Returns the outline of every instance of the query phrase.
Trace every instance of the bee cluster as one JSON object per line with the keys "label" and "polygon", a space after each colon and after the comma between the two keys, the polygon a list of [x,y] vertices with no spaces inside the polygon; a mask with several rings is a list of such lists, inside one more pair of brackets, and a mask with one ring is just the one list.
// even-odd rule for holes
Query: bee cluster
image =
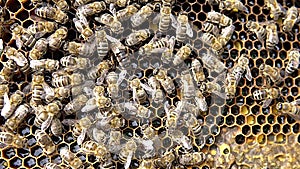
{"label": "bee cluster", "polygon": [[239,0],[109,0],[98,1],[90,0],[54,0],[45,2],[41,0],[10,0],[2,2],[0,11],[2,27],[0,31],[1,74],[0,95],[1,123],[0,141],[4,146],[0,154],[0,168],[45,168],[49,169],[70,168],[138,168],[142,169],[163,168],[274,168],[291,168],[298,165],[297,152],[292,145],[300,143],[299,124],[300,103],[299,92],[300,80],[299,76],[300,48],[299,40],[300,4],[296,1],[265,0],[259,2]]}

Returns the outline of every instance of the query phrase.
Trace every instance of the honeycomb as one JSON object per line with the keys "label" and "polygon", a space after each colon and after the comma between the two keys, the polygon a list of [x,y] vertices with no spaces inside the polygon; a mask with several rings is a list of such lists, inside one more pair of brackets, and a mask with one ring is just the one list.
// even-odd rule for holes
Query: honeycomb
{"label": "honeycomb", "polygon": [[[262,63],[278,68],[284,73],[287,59],[287,51],[300,48],[299,39],[300,41],[299,24],[294,26],[292,34],[284,33],[282,27],[278,27],[279,42],[276,46],[277,50],[266,50],[256,36],[248,31],[245,24],[249,21],[263,22],[271,19],[269,15],[270,11],[264,8],[264,1],[254,0],[240,0],[249,10],[248,14],[241,12],[224,12],[232,19],[235,30],[230,40],[227,44],[225,52],[221,56],[221,60],[229,70],[236,64],[235,59],[243,53],[247,53],[249,58],[249,65],[253,78],[251,82],[242,77],[236,89],[235,99],[227,100],[218,100],[212,95],[205,96],[210,110],[197,118],[203,123],[201,137],[193,137],[186,126],[179,124],[178,129],[191,138],[193,145],[193,152],[204,152],[206,157],[205,162],[197,166],[187,166],[187,168],[211,169],[216,168],[299,168],[298,147],[300,141],[299,122],[291,116],[278,112],[275,108],[277,101],[287,101],[291,102],[299,98],[299,87],[300,83],[299,70],[297,70],[289,76],[285,76],[283,81],[280,85],[282,97],[272,102],[269,107],[263,108],[261,103],[253,99],[252,94],[256,89],[262,88],[264,82],[258,68]],[[60,136],[56,136],[47,131],[56,147],[55,152],[50,155],[46,154],[36,140],[35,133],[38,128],[33,125],[36,116],[33,112],[27,116],[24,122],[18,128],[16,132],[28,140],[26,148],[16,148],[5,146],[1,147],[0,168],[41,168],[48,162],[54,163],[64,168],[70,167],[62,158],[59,153],[62,148],[66,147],[82,161],[85,167],[92,166],[100,169],[100,163],[95,156],[83,153],[80,149],[73,132],[73,128],[64,124],[64,133]],[[159,137],[156,153],[158,157],[175,145],[165,126],[166,120],[166,114],[162,105],[145,104],[153,113],[147,120],[141,120],[134,117],[126,118],[125,125],[120,128],[124,137],[122,143],[133,137],[142,138],[142,124],[149,123]],[[187,12],[189,20],[193,28],[195,38],[189,42],[193,48],[195,56],[207,52],[207,48],[200,39],[203,32],[202,27],[207,18],[207,13],[213,10],[220,11],[217,6],[211,6],[204,0],[177,0],[172,7],[172,13],[176,16],[183,11]],[[34,14],[35,6],[29,1],[9,0],[0,4],[5,10],[4,21],[12,19],[26,28],[35,23],[37,18]],[[142,81],[146,81],[154,73],[150,65],[161,64],[160,58],[156,56],[150,57],[135,57],[130,60],[131,66],[128,70],[128,74],[134,74]],[[17,90],[23,90],[32,80],[31,75],[17,72],[9,83],[9,89],[10,95]],[[181,70],[189,68],[191,60],[187,59],[181,69],[174,67],[168,68],[168,72],[174,80],[176,88],[179,88]],[[16,41],[9,30],[4,26],[1,35],[5,46],[16,47]],[[120,86],[123,96],[114,102],[121,103],[131,99],[132,95],[128,90],[130,80],[126,79]],[[81,41],[80,34],[75,28],[73,22],[69,22],[64,25],[68,28],[67,40]],[[60,49],[55,51],[48,51],[42,58],[49,58],[58,60],[62,57],[68,55]],[[142,161],[143,152],[135,152],[129,168],[139,168]],[[295,6],[300,9],[300,3],[296,0],[277,0],[286,9]],[[118,154],[112,154],[114,168],[124,168],[124,164],[118,160]],[[181,99],[179,95],[167,95],[165,99],[174,105]],[[125,25],[124,33],[120,39],[124,38],[132,31],[129,25]],[[1,70],[8,59],[3,52],[1,59]],[[70,18],[74,18],[75,8],[71,7],[68,13]],[[65,118],[79,118],[83,115],[77,114],[69,117],[61,116],[61,121]],[[46,74],[45,82],[51,82],[51,77]],[[6,119],[1,116],[1,125],[5,124]],[[150,22],[149,24],[154,30],[158,27]],[[29,50],[22,48],[22,52],[27,55]],[[282,24],[282,19],[278,19],[277,24]],[[30,98],[30,93],[26,97],[27,102]]]}

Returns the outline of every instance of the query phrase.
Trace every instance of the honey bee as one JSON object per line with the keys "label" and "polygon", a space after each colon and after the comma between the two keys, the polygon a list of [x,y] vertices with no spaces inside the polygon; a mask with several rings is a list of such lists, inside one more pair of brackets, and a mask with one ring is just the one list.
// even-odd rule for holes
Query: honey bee
{"label": "honey bee", "polygon": [[38,71],[47,71],[52,72],[59,69],[59,61],[51,59],[41,59],[39,60],[31,60],[30,62],[30,66],[33,70]]}
{"label": "honey bee", "polygon": [[217,37],[218,35],[219,37],[220,31],[217,25],[213,25],[215,24],[209,22],[205,22],[203,25],[203,30],[208,33],[210,33]]}
{"label": "honey bee", "polygon": [[288,61],[287,65],[285,69],[285,71],[287,74],[291,74],[297,70],[300,63],[300,54],[299,50],[295,49],[288,51],[287,55],[288,57]]}
{"label": "honey bee", "polygon": [[48,41],[44,38],[42,38],[38,40],[37,41],[31,50],[30,52],[29,50],[29,58],[33,60],[37,60],[41,58],[47,51],[48,47]]}
{"label": "honey bee", "polygon": [[265,28],[263,27],[262,23],[260,23],[252,21],[248,21],[246,25],[246,26],[249,30],[250,31],[255,33],[258,39],[263,45],[264,42],[265,37],[266,39],[267,32]]}
{"label": "honey bee", "polygon": [[90,116],[86,116],[78,120],[68,119],[66,119],[62,122],[65,124],[70,125],[74,125],[73,132],[74,136],[77,137],[77,142],[80,146],[82,144],[85,139],[87,132],[90,128],[92,124],[93,124],[92,119]]}
{"label": "honey bee", "polygon": [[60,151],[60,155],[62,158],[68,165],[69,166],[73,169],[78,169],[83,167],[83,162],[79,159],[81,158],[79,158],[67,148],[62,148]]}
{"label": "honey bee", "polygon": [[133,115],[134,115],[141,118],[147,118],[145,119],[149,118],[152,112],[147,108],[141,105],[134,103],[130,102],[126,102],[124,105],[124,107],[125,107],[130,110],[130,114]]}
{"label": "honey bee", "polygon": [[275,46],[279,43],[279,39],[277,29],[277,25],[273,22],[269,22],[271,23],[267,25],[266,28],[267,33],[266,36],[266,43],[267,49],[271,49],[270,50],[275,48]]}
{"label": "honey bee", "polygon": [[119,10],[116,12],[116,16],[119,21],[123,21],[127,20],[133,15],[138,12],[139,5],[134,3],[135,4],[132,4],[127,6],[123,9]]}
{"label": "honey bee", "polygon": [[84,80],[84,75],[79,73],[75,73],[69,74],[66,72],[61,73],[63,74],[58,74],[58,72],[53,72],[52,75],[53,76],[52,81],[52,85],[56,87],[60,87],[69,86],[67,85],[75,86],[81,84]]}
{"label": "honey bee", "polygon": [[171,137],[174,141],[178,143],[180,148],[179,151],[180,153],[184,153],[184,154],[193,152],[193,148],[191,140],[188,136],[184,135],[181,131],[177,130],[170,133],[172,134]]}
{"label": "honey bee", "polygon": [[73,22],[77,31],[81,33],[80,36],[81,37],[85,40],[88,41],[90,41],[94,34],[93,30],[90,28],[88,22],[85,17],[82,17],[78,19],[77,18],[73,18]]}
{"label": "honey bee", "polygon": [[179,158],[179,163],[183,165],[187,165],[190,166],[194,165],[198,165],[204,162],[206,158],[204,153],[202,152],[192,152],[194,153],[190,153],[179,155],[178,160]]}
{"label": "honey bee", "polygon": [[6,80],[6,81],[10,81],[12,77],[13,77],[16,72],[18,72],[17,68],[17,64],[11,59],[7,60],[9,61],[3,62],[3,67],[0,74],[1,74],[2,78]]}
{"label": "honey bee", "polygon": [[[106,60],[102,60],[104,61],[100,62],[97,66],[93,67],[88,71],[87,76],[88,79],[93,79],[95,80],[96,78],[99,83],[100,82],[104,80],[106,75],[111,68],[112,64],[108,61]],[[97,79],[98,77],[100,79]]]}
{"label": "honey bee", "polygon": [[188,18],[187,13],[180,13],[177,18],[177,22],[172,22],[172,26],[176,29],[176,38],[177,40],[182,42],[186,40],[186,35],[191,38],[193,37],[193,31],[190,24],[187,22],[189,21]]}
{"label": "honey bee", "polygon": [[5,127],[9,129],[11,131],[16,131],[16,130],[21,123],[22,123],[25,118],[30,112],[30,110],[31,110],[29,105],[27,104],[20,104],[22,105],[18,106],[10,118],[9,117],[5,123]]}
{"label": "honey bee", "polygon": [[214,71],[218,73],[220,73],[226,68],[224,64],[224,63],[221,62],[213,53],[209,52],[210,53],[205,54],[204,53],[202,57],[201,58],[203,63],[206,67],[212,71]]}
{"label": "honey bee", "polygon": [[77,8],[77,16],[78,14],[83,16],[86,17],[99,13],[105,10],[106,10],[106,5],[104,1],[99,1],[101,2],[95,2],[89,3],[85,5],[83,5]]}
{"label": "honey bee", "polygon": [[299,21],[300,21],[300,18],[298,9],[294,6],[289,8],[285,17],[285,20],[283,22],[283,28],[282,28],[284,32],[288,32],[289,33],[291,32],[294,25]]}
{"label": "honey bee", "polygon": [[196,137],[199,137],[200,136],[202,131],[202,127],[198,120],[197,119],[194,115],[190,113],[187,113],[183,115],[183,119],[185,120],[187,126],[192,130],[192,134]]}
{"label": "honey bee", "polygon": [[239,58],[237,62],[237,65],[233,67],[232,71],[232,75],[233,73],[235,77],[237,82],[236,83],[238,84],[240,80],[240,79],[244,73],[245,72],[246,72],[245,76],[247,80],[252,81],[252,78],[251,71],[248,64],[249,64],[249,60],[246,55],[247,54],[242,54]]}
{"label": "honey bee", "polygon": [[44,76],[39,74],[33,74],[32,79],[31,89],[32,95],[31,102],[35,105],[42,104],[43,94],[46,92],[44,91],[52,88],[44,81]]}
{"label": "honey bee", "polygon": [[300,99],[296,100],[292,102],[287,102],[281,103],[281,102],[276,104],[276,108],[277,110],[283,112],[281,113],[286,113],[297,119],[299,119],[299,117],[298,117],[300,113]]}
{"label": "honey bee", "polygon": [[72,41],[71,42],[67,42],[63,47],[63,49],[72,55],[84,57],[91,57],[94,52],[95,46],[94,44],[86,43],[80,43]]}
{"label": "honey bee", "polygon": [[59,49],[61,46],[64,40],[67,36],[68,30],[66,27],[60,27],[60,28],[56,30],[53,34],[50,35],[47,39],[50,49],[55,50]]}
{"label": "honey bee", "polygon": [[115,151],[116,153],[118,149],[119,150],[121,144],[120,141],[122,137],[122,133],[119,131],[112,130],[110,133],[108,143],[107,142],[109,150],[115,153]]}
{"label": "honey bee", "polygon": [[68,11],[69,10],[69,6],[67,2],[65,1],[67,0],[52,0],[57,7],[61,10],[64,11]]}
{"label": "honey bee", "polygon": [[197,106],[202,112],[207,111],[208,107],[206,102],[205,99],[205,98],[199,90],[196,90],[195,86],[193,82],[193,79],[189,71],[183,71],[181,74],[181,79],[183,87],[182,88],[182,97],[185,105],[187,101],[193,99],[191,100],[195,100]]}
{"label": "honey bee", "polygon": [[221,43],[224,47],[225,46],[231,38],[232,34],[234,33],[235,27],[234,25],[229,25],[231,26],[228,26],[222,29],[221,34],[218,38],[218,39]]}
{"label": "honey bee", "polygon": [[16,44],[19,49],[22,48],[23,44],[26,47],[32,48],[36,42],[37,41],[35,37],[27,31],[27,30],[17,23],[13,23],[15,24],[11,25],[10,29],[13,35],[13,36],[16,40]]}
{"label": "honey bee", "polygon": [[165,2],[167,1],[163,2],[160,9],[160,13],[153,19],[153,23],[156,24],[158,24],[158,30],[161,32],[166,32],[168,29],[171,22],[172,21],[176,22],[176,20],[174,16],[172,15],[171,10],[172,12],[171,3],[169,2]]}
{"label": "honey bee", "polygon": [[275,21],[279,19],[280,16],[284,16],[286,14],[286,10],[275,0],[266,0],[265,3],[265,8],[269,9],[270,11],[270,17],[274,19]]}
{"label": "honey bee", "polygon": [[92,1],[93,0],[75,0],[73,4],[74,8],[75,7],[81,6],[88,3]]}
{"label": "honey bee", "polygon": [[119,93],[117,92],[119,92],[118,87],[124,79],[126,75],[126,71],[122,71],[119,75],[119,77],[115,72],[111,72],[107,74],[106,79],[107,85],[108,83],[107,90],[108,92],[110,97],[114,99],[118,97]]}
{"label": "honey bee", "polygon": [[102,14],[98,17],[93,18],[98,22],[102,24],[103,24],[111,29],[111,31],[117,34],[120,34],[124,29],[121,22],[118,20],[116,14],[115,9],[114,9],[111,11],[113,15],[112,15],[108,13],[106,13]]}
{"label": "honey bee", "polygon": [[174,43],[175,43],[175,37],[171,37],[167,36],[158,40],[154,41],[155,37],[147,44],[146,44],[139,49],[139,54],[142,55],[150,55],[152,53],[161,53],[168,48],[172,48]]}
{"label": "honey bee", "polygon": [[44,165],[44,169],[61,169],[61,167],[54,163],[47,163]]}
{"label": "honey bee", "polygon": [[50,128],[50,129],[53,134],[53,135],[57,136],[62,135],[63,131],[63,127],[61,121],[57,118],[53,118]]}
{"label": "honey bee", "polygon": [[133,30],[133,32],[127,36],[125,40],[125,44],[129,46],[133,46],[139,44],[148,39],[151,35],[151,33],[149,29],[142,29],[137,31]]}
{"label": "honey bee", "polygon": [[133,14],[130,19],[131,20],[131,24],[133,27],[137,27],[146,21],[148,18],[154,11],[155,6],[153,4],[149,3],[148,4],[144,6],[138,11],[136,12],[138,13]]}
{"label": "honey bee", "polygon": [[127,46],[123,45],[120,41],[112,37],[108,36],[106,37],[112,42],[113,42],[110,46],[112,51],[116,58],[121,68],[124,69],[130,66],[130,60],[129,58],[130,50]]}
{"label": "honey bee", "polygon": [[164,94],[161,88],[159,81],[153,76],[149,78],[148,79],[148,85],[141,83],[141,85],[146,91],[151,93],[152,97],[152,101],[157,104],[159,104],[163,102],[164,98]]}
{"label": "honey bee", "polygon": [[173,80],[167,75],[167,71],[165,69],[161,68],[156,68],[153,73],[155,78],[159,81],[164,90],[169,94],[173,93],[175,90],[175,86]]}
{"label": "honey bee", "polygon": [[7,146],[9,146],[17,148],[22,148],[26,147],[27,143],[27,139],[26,139],[23,137],[17,134],[15,134],[8,132],[0,132],[0,143],[5,144]]}
{"label": "honey bee", "polygon": [[56,147],[50,136],[44,131],[40,130],[36,130],[35,135],[35,137],[39,145],[44,151],[45,153],[49,155],[50,154],[54,153],[56,149]]}
{"label": "honey bee", "polygon": [[130,165],[131,161],[132,158],[137,148],[137,146],[136,142],[132,139],[128,141],[127,142],[121,150],[120,149],[119,158],[120,162],[124,164],[124,169],[128,169]]}
{"label": "honey bee", "polygon": [[224,1],[220,1],[219,8],[221,10],[226,10],[230,11],[232,10],[234,12],[242,11],[246,13],[249,13],[249,10],[247,8],[241,1],[237,0],[226,0]]}
{"label": "honey bee", "polygon": [[178,119],[181,113],[182,107],[183,109],[182,102],[180,101],[178,102],[176,107],[174,106],[170,106],[167,101],[164,104],[164,109],[167,116],[166,116],[167,118],[166,123],[166,127],[171,131],[172,131],[176,128],[178,121]]}
{"label": "honey bee", "polygon": [[179,49],[178,50],[176,54],[175,55],[175,59],[174,57],[173,63],[175,66],[178,65],[184,61],[184,60],[188,58],[192,51],[192,49],[190,44],[187,44],[183,46]]}
{"label": "honey bee", "polygon": [[233,22],[232,19],[223,14],[219,13],[220,12],[210,11],[212,12],[208,12],[207,17],[208,21],[212,23],[218,24],[223,27],[229,26],[232,25]]}
{"label": "honey bee", "polygon": [[30,69],[29,64],[27,59],[24,55],[23,53],[12,47],[7,46],[5,49],[6,57],[9,59],[11,59],[15,61],[18,66],[19,66],[21,71],[25,73],[28,73]]}
{"label": "honey bee", "polygon": [[91,66],[91,64],[90,59],[87,58],[75,57],[71,55],[63,57],[60,60],[61,65],[67,68],[74,69],[85,69]]}
{"label": "honey bee", "polygon": [[112,161],[110,154],[108,150],[104,145],[100,144],[96,143],[98,142],[93,141],[89,140],[91,141],[86,141],[82,144],[81,149],[84,153],[94,155],[98,158],[99,158],[102,163],[102,167],[106,169],[113,168],[115,167]]}
{"label": "honey bee", "polygon": [[5,97],[7,100],[8,96],[9,88],[8,89],[8,84],[3,84],[5,83],[1,84],[0,85],[0,107],[1,111],[4,105],[5,104],[4,99]]}
{"label": "honey bee", "polygon": [[58,27],[58,24],[54,22],[48,21],[38,21],[40,22],[36,22],[28,27],[27,29],[29,33],[34,34],[36,38],[39,38],[43,36],[47,33],[51,33],[55,31]]}
{"label": "honey bee", "polygon": [[[62,108],[62,103],[61,105],[60,101],[55,101],[51,103],[45,106],[47,107],[45,107],[47,114],[47,118],[41,125],[41,130],[44,131],[49,128],[52,123],[52,121],[57,114],[59,113]],[[56,134],[56,131],[55,132]]]}
{"label": "honey bee", "polygon": [[19,104],[20,105],[22,103],[25,96],[26,95],[22,92],[18,90],[15,93],[10,96],[10,98],[9,99],[8,95],[4,95],[3,101],[4,99],[4,104],[2,109],[1,112],[1,116],[2,116],[7,119],[8,118],[13,114]]}
{"label": "honey bee", "polygon": [[104,95],[104,87],[102,86],[95,86],[93,90],[94,97],[90,98],[82,109],[81,111],[83,112],[87,112],[92,110],[98,107],[98,108],[101,114],[104,111],[109,111],[111,108],[112,104],[111,99],[105,96]]}
{"label": "honey bee", "polygon": [[193,77],[193,78],[197,83],[198,85],[201,82],[205,81],[206,78],[204,72],[203,67],[198,59],[193,59],[191,65],[191,69]]}
{"label": "honey bee", "polygon": [[267,108],[265,107],[269,106],[273,99],[275,99],[279,97],[280,97],[280,90],[276,88],[265,88],[263,89],[254,91],[252,95],[255,101],[256,100],[263,100],[262,104],[263,108]]}
{"label": "honey bee", "polygon": [[98,29],[98,31],[97,29],[95,33],[96,39],[97,46],[96,44],[98,56],[101,59],[103,59],[107,54],[109,50],[109,46],[108,41],[106,37],[107,37],[107,35],[105,31],[106,30],[102,30]]}
{"label": "honey bee", "polygon": [[140,79],[136,78],[138,77],[133,77],[133,79],[131,79],[130,84],[130,88],[132,89],[133,93],[133,101],[136,103],[145,103],[147,100],[147,94],[143,88],[142,88]]}
{"label": "honey bee", "polygon": [[210,46],[210,47],[213,51],[215,54],[220,55],[224,52],[224,45],[227,45],[223,43],[224,42],[219,40],[221,39],[219,39],[213,35],[209,33],[203,33],[202,38],[201,36],[201,40],[203,40],[203,42]]}
{"label": "honey bee", "polygon": [[272,82],[276,84],[276,85],[280,84],[283,80],[283,78],[280,74],[280,70],[277,68],[275,68],[265,64],[261,64],[259,67],[260,73],[261,73],[263,77],[267,78],[267,81],[270,86],[271,81]]}
{"label": "honey bee", "polygon": [[36,8],[34,11],[36,15],[42,18],[53,20],[59,23],[64,24],[67,22],[68,22],[69,18],[67,14],[62,11],[61,9],[50,6],[44,6],[42,7]]}
{"label": "honey bee", "polygon": [[75,98],[64,107],[64,112],[68,115],[73,114],[80,110],[85,104],[88,100],[88,98],[84,95],[82,94],[75,97]]}
{"label": "honey bee", "polygon": [[235,78],[234,74],[230,73],[228,73],[226,78],[225,81],[225,88],[226,98],[229,99],[233,99],[235,96],[237,84],[236,78]]}
{"label": "honey bee", "polygon": [[171,150],[169,150],[165,152],[164,153],[162,156],[162,157],[154,159],[153,161],[153,165],[157,168],[157,167],[162,168],[171,168],[172,166],[173,161],[176,160],[176,157],[173,151]]}

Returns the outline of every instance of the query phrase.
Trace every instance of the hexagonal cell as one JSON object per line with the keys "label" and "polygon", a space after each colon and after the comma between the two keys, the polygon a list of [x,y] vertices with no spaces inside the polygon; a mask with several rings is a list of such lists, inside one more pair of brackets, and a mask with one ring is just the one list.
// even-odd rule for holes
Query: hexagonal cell
{"label": "hexagonal cell", "polygon": [[3,150],[3,157],[7,159],[9,159],[13,158],[16,154],[15,150],[13,149],[15,148],[7,148]]}
{"label": "hexagonal cell", "polygon": [[245,117],[246,116],[240,115],[236,117],[236,123],[241,126],[241,125],[245,124]]}
{"label": "hexagonal cell", "polygon": [[24,159],[24,163],[25,167],[27,167],[31,168],[35,166],[36,164],[36,159],[32,157],[27,157]]}
{"label": "hexagonal cell", "polygon": [[253,126],[252,127],[252,134],[256,135],[261,132],[261,126],[259,125],[255,125]]}
{"label": "hexagonal cell", "polygon": [[15,13],[16,12],[22,8],[22,7],[21,3],[17,0],[10,0],[6,2],[7,9],[11,12]]}
{"label": "hexagonal cell", "polygon": [[272,129],[273,133],[279,133],[281,130],[281,128],[279,124],[276,124],[272,126]]}
{"label": "hexagonal cell", "polygon": [[29,153],[29,149],[17,149],[17,155],[22,158],[24,158],[28,156],[30,152]]}
{"label": "hexagonal cell", "polygon": [[20,168],[22,165],[22,160],[20,158],[16,157],[15,157],[9,161],[9,166],[12,168]]}
{"label": "hexagonal cell", "polygon": [[246,140],[245,136],[241,134],[237,135],[235,138],[235,142],[238,144],[244,144]]}
{"label": "hexagonal cell", "polygon": [[268,134],[272,131],[271,128],[272,127],[268,124],[265,124],[262,128],[263,133]]}
{"label": "hexagonal cell", "polygon": [[291,126],[289,124],[285,124],[282,128],[282,132],[285,134],[289,134],[291,131]]}
{"label": "hexagonal cell", "polygon": [[37,160],[37,164],[40,166],[44,166],[46,164],[50,162],[48,157],[46,156],[40,156]]}
{"label": "hexagonal cell", "polygon": [[35,145],[37,146],[35,146],[29,149],[32,149],[30,151],[32,156],[37,157],[39,157],[42,153],[43,155],[43,149],[39,146]]}
{"label": "hexagonal cell", "polygon": [[225,117],[225,121],[226,125],[230,126],[234,124],[235,122],[235,117],[232,115],[228,115],[230,116]]}
{"label": "hexagonal cell", "polygon": [[283,144],[286,142],[286,135],[281,134],[277,134],[279,135],[276,135],[275,140],[276,143]]}

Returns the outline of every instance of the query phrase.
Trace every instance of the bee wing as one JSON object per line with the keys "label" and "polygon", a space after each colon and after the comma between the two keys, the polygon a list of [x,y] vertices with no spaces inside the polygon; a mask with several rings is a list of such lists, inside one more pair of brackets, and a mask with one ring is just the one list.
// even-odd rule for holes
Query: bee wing
{"label": "bee wing", "polygon": [[48,116],[48,118],[43,122],[41,126],[41,130],[44,131],[49,128],[53,119],[53,116]]}
{"label": "bee wing", "polygon": [[44,64],[39,60],[31,60],[30,63],[30,67],[34,69],[34,68],[38,67],[42,67]]}
{"label": "bee wing", "polygon": [[181,27],[179,23],[173,15],[170,15],[170,17],[172,21],[172,28],[173,26],[176,30],[177,29]]}
{"label": "bee wing", "polygon": [[19,48],[17,49],[21,49],[23,45],[23,43],[19,37],[17,37],[16,40],[16,46]]}
{"label": "bee wing", "polygon": [[4,98],[4,105],[1,111],[1,116],[4,116],[4,118],[7,113],[11,108],[11,103],[8,96],[8,93],[4,93],[3,100]]}
{"label": "bee wing", "polygon": [[265,108],[269,106],[272,101],[272,99],[267,99],[262,102],[263,103],[262,107]]}
{"label": "bee wing", "polygon": [[80,110],[83,112],[88,112],[97,108],[96,101],[94,97],[90,99],[86,102],[86,105]]}
{"label": "bee wing", "polygon": [[151,93],[152,93],[155,91],[149,86],[145,84],[141,83],[140,82],[141,87],[145,90]]}
{"label": "bee wing", "polygon": [[186,33],[191,39],[193,36],[193,31],[191,26],[188,22],[186,25],[187,28]]}
{"label": "bee wing", "polygon": [[124,165],[124,169],[128,169],[130,165],[132,157],[133,157],[133,151],[130,151],[128,156],[127,157],[126,163]]}
{"label": "bee wing", "polygon": [[109,40],[111,42],[119,44],[121,43],[120,40],[117,39],[109,35],[106,35],[107,40]]}
{"label": "bee wing", "polygon": [[133,101],[134,103],[138,103],[137,93],[136,89],[133,89]]}
{"label": "bee wing", "polygon": [[205,101],[205,97],[195,97],[195,99],[196,103],[200,110],[204,112],[208,110],[207,102]]}
{"label": "bee wing", "polygon": [[252,76],[251,71],[249,67],[250,66],[246,66],[246,72],[245,76],[248,81],[252,81]]}
{"label": "bee wing", "polygon": [[77,144],[80,145],[82,144],[85,138],[87,131],[86,127],[85,129],[83,129],[81,133],[78,137],[77,140]]}
{"label": "bee wing", "polygon": [[13,55],[15,56],[7,56],[8,59],[11,59],[15,61],[18,66],[23,66],[27,63],[28,63],[27,59],[25,57],[17,56]]}
{"label": "bee wing", "polygon": [[134,106],[136,105],[131,102],[127,102],[122,105],[130,111],[133,112],[137,112],[138,108],[137,110],[137,106]]}
{"label": "bee wing", "polygon": [[292,102],[292,103],[297,106],[300,105],[300,99],[298,99]]}
{"label": "bee wing", "polygon": [[46,95],[54,96],[55,94],[55,90],[51,87],[45,82],[43,84],[43,88],[45,92]]}
{"label": "bee wing", "polygon": [[64,119],[61,123],[67,126],[71,126],[75,124],[77,121],[78,120],[72,119]]}
{"label": "bee wing", "polygon": [[119,77],[117,81],[117,82],[118,87],[125,78],[127,73],[127,71],[126,70],[122,70],[119,75]]}
{"label": "bee wing", "polygon": [[153,24],[158,24],[160,20],[160,16],[162,15],[158,14],[157,14],[153,20]]}

